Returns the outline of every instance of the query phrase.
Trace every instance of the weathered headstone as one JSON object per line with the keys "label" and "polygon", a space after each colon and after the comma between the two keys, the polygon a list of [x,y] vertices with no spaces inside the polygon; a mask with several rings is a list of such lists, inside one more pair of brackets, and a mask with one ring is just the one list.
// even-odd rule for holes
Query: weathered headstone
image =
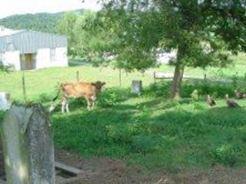
{"label": "weathered headstone", "polygon": [[6,175],[8,184],[55,184],[55,175],[54,152],[53,138],[51,129],[50,124],[49,116],[41,105],[37,104],[34,104],[29,106],[17,105],[13,105],[7,113],[2,124],[2,136],[4,156],[5,166]]}
{"label": "weathered headstone", "polygon": [[132,83],[131,87],[131,91],[133,94],[137,94],[140,95],[142,91],[142,81],[140,80],[133,80]]}
{"label": "weathered headstone", "polygon": [[11,105],[10,99],[10,95],[8,93],[4,92],[0,92],[0,110],[4,111],[9,109]]}

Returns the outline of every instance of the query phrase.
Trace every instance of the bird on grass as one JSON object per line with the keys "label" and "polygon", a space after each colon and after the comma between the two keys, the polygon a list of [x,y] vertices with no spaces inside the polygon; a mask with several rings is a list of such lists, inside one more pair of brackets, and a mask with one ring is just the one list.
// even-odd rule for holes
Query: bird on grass
{"label": "bird on grass", "polygon": [[235,95],[237,99],[241,99],[246,98],[246,94],[241,92],[238,90],[234,90]]}
{"label": "bird on grass", "polygon": [[211,107],[216,105],[216,103],[214,99],[212,99],[214,98],[209,95],[207,95],[207,97],[206,101],[209,106],[211,106]]}
{"label": "bird on grass", "polygon": [[238,103],[232,99],[230,99],[228,94],[225,95],[226,102],[229,108],[235,108],[240,107]]}

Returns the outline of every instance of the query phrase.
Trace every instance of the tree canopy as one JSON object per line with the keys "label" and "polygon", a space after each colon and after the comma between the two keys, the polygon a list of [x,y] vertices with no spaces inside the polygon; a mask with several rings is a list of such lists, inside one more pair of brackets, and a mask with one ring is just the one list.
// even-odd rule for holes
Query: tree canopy
{"label": "tree canopy", "polygon": [[68,35],[70,43],[70,54],[84,57],[96,64],[101,64],[108,63],[112,61],[115,67],[124,69],[129,71],[136,70],[143,71],[156,65],[156,57],[159,52],[175,50],[178,53],[176,59],[171,62],[175,67],[173,82],[171,93],[174,98],[179,97],[184,70],[186,66],[198,67],[217,66],[225,66],[230,62],[229,53],[245,52],[246,21],[245,14],[246,4],[245,0],[175,0],[100,0],[104,7],[100,12],[88,12],[83,15],[73,14],[66,14],[64,18],[60,23],[60,31]]}
{"label": "tree canopy", "polygon": [[[132,67],[138,69],[151,66],[155,61],[155,56],[157,49],[170,50],[174,49],[177,50],[177,58],[173,62],[175,69],[172,90],[172,97],[179,97],[182,79],[185,66],[201,67],[205,67],[209,65],[225,66],[229,62],[228,55],[228,51],[236,52],[241,51],[245,52],[245,22],[245,8],[246,4],[244,0],[230,0],[226,1],[218,0],[151,0],[111,0],[109,1],[102,1],[104,4],[106,15],[109,19],[114,30],[120,39],[120,43],[116,50],[116,54],[121,61],[128,61]],[[144,64],[139,65],[142,60]]]}

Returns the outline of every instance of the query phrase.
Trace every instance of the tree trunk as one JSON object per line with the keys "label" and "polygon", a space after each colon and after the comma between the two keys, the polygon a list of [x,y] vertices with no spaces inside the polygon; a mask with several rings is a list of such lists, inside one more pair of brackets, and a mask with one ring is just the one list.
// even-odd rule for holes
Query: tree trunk
{"label": "tree trunk", "polygon": [[178,99],[176,100],[180,99],[181,84],[182,82],[184,70],[184,66],[183,66],[179,64],[178,63],[175,67],[175,71],[173,80],[172,84],[171,93],[173,99]]}
{"label": "tree trunk", "polygon": [[182,82],[184,71],[184,65],[182,60],[184,56],[186,47],[184,45],[178,47],[177,56],[177,62],[176,62],[174,75],[172,83],[171,92],[171,96],[172,98],[177,100],[180,99],[181,84]]}

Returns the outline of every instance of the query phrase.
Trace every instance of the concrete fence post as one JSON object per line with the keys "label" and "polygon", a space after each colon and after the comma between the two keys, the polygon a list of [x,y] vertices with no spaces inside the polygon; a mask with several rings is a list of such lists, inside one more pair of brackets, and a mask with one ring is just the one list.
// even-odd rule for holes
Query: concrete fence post
{"label": "concrete fence post", "polygon": [[24,102],[26,102],[27,101],[26,88],[25,75],[23,71],[22,80],[22,86],[23,94]]}
{"label": "concrete fence post", "polygon": [[142,91],[142,81],[140,80],[133,80],[132,83],[131,88],[131,92],[134,94],[140,95]]}
{"label": "concrete fence post", "polygon": [[49,116],[46,112],[44,108],[39,104],[34,104],[29,106],[19,105],[13,105],[10,109],[6,114],[2,124],[2,137],[4,157],[5,167],[6,176],[8,184],[55,184],[55,175],[54,152],[53,138],[51,129],[50,124]]}
{"label": "concrete fence post", "polygon": [[9,109],[11,105],[10,98],[10,94],[5,92],[0,92],[0,110],[5,111]]}

